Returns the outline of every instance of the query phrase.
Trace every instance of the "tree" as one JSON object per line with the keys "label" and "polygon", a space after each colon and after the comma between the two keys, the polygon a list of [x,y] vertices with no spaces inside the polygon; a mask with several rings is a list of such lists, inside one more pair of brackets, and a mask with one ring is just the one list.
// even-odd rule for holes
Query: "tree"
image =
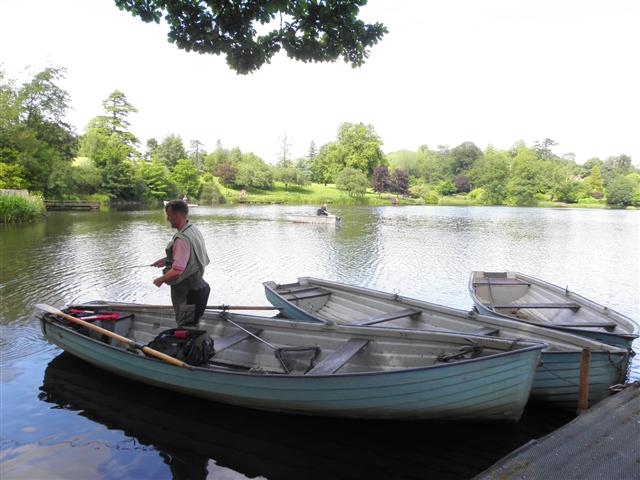
{"label": "tree", "polygon": [[449,155],[451,162],[452,174],[455,175],[460,174],[468,170],[473,166],[474,162],[482,156],[482,152],[473,142],[465,142],[450,150]]}
{"label": "tree", "polygon": [[402,195],[406,195],[408,193],[409,183],[409,176],[407,171],[402,169],[395,169],[390,176],[390,183],[389,187],[392,192]]}
{"label": "tree", "polygon": [[106,127],[120,138],[123,144],[127,145],[131,151],[128,156],[136,155],[139,156],[139,154],[136,150],[136,146],[141,142],[129,131],[130,123],[127,118],[132,113],[136,113],[139,111],[131,104],[130,104],[124,93],[116,89],[102,103],[106,115],[100,118],[103,120]]}
{"label": "tree", "polygon": [[236,178],[234,182],[237,187],[251,187],[265,189],[273,187],[273,177],[272,168],[261,159],[251,152],[247,154],[243,154],[241,159],[238,163]]}
{"label": "tree", "polygon": [[470,183],[468,177],[463,175],[459,175],[454,178],[453,182],[457,192],[459,193],[464,192],[469,192],[470,190]]}
{"label": "tree", "polygon": [[309,150],[307,154],[307,159],[311,161],[316,157],[318,153],[316,145],[314,141],[312,139],[309,146]]}
{"label": "tree", "polygon": [[146,188],[145,196],[152,198],[163,200],[174,197],[178,194],[176,185],[171,178],[169,170],[165,164],[156,159],[151,162],[143,162],[140,167],[140,177]]}
{"label": "tree", "polygon": [[346,191],[350,197],[363,197],[366,192],[368,182],[366,176],[360,171],[351,167],[347,167],[338,174],[336,178],[336,186],[339,190]]}
{"label": "tree", "polygon": [[282,136],[282,142],[280,147],[280,151],[278,157],[278,161],[276,165],[279,167],[291,167],[293,163],[292,164],[290,149],[291,151],[292,144],[286,133]]}
{"label": "tree", "polygon": [[374,168],[384,163],[384,156],[381,149],[382,141],[376,133],[371,125],[364,125],[363,123],[353,124],[345,122],[340,127],[338,133],[338,144],[342,151],[344,166],[354,168],[361,171],[368,177],[372,175]]}
{"label": "tree", "polygon": [[312,180],[318,183],[322,183],[326,184],[334,181],[335,177],[344,167],[343,158],[344,158],[343,151],[336,142],[331,142],[322,146],[318,154],[314,159],[311,166],[312,176]]}
{"label": "tree", "polygon": [[474,166],[470,174],[472,184],[474,188],[480,188],[484,190],[483,200],[485,204],[495,205],[499,205],[503,204],[508,194],[507,185],[510,173],[509,168],[509,161],[506,153],[497,151],[492,148],[487,148],[483,156]]}
{"label": "tree", "polygon": [[202,170],[204,166],[204,160],[206,156],[206,152],[203,148],[204,144],[198,140],[192,140],[190,143],[189,158],[193,163],[198,170]]}
{"label": "tree", "polygon": [[509,194],[516,205],[530,205],[535,203],[535,196],[538,192],[541,184],[541,164],[537,157],[536,152],[526,148],[520,150],[513,160],[512,165],[511,178],[508,185]]}
{"label": "tree", "polygon": [[385,166],[375,167],[372,178],[372,187],[375,192],[381,193],[387,191],[391,183],[390,180],[389,169]]}
{"label": "tree", "polygon": [[11,168],[12,183],[16,180],[15,174],[24,175],[22,185],[29,189],[43,192],[47,195],[50,175],[54,165],[59,165],[63,162],[69,164],[75,155],[77,144],[76,136],[70,126],[63,121],[69,106],[69,94],[57,85],[64,77],[65,69],[50,66],[35,74],[33,78],[18,87],[0,71],[0,162],[9,165],[16,165],[21,168]]}
{"label": "tree", "polygon": [[279,181],[285,183],[285,191],[288,191],[289,184],[300,185],[305,185],[308,180],[303,171],[293,166],[286,167],[282,166],[275,166],[275,178]]}
{"label": "tree", "polygon": [[[361,66],[369,54],[368,48],[376,44],[388,30],[382,23],[366,24],[358,18],[359,8],[366,4],[366,0],[321,1],[317,0],[255,0],[242,2],[230,0],[199,2],[188,0],[115,0],[117,7],[139,17],[142,21],[159,23],[163,16],[169,27],[169,40],[183,50],[219,55],[224,54],[230,67],[241,74],[254,72],[283,48],[289,57],[304,62],[319,62],[334,61],[341,57],[354,67]],[[259,35],[258,30],[265,33]]]}
{"label": "tree", "polygon": [[604,182],[599,164],[594,164],[591,170],[591,174],[584,180],[586,185],[589,187],[590,193],[594,193],[595,192],[600,193],[604,193]]}
{"label": "tree", "polygon": [[179,160],[188,158],[181,137],[177,134],[168,134],[158,146],[155,151],[157,158],[169,167],[175,166]]}
{"label": "tree", "polygon": [[633,205],[634,201],[634,183],[628,178],[619,174],[612,181],[607,189],[606,202],[609,205],[622,208],[628,206]]}
{"label": "tree", "polygon": [[542,141],[538,141],[534,142],[534,148],[533,148],[537,155],[539,159],[549,159],[555,157],[551,149],[559,144],[552,139],[546,138]]}
{"label": "tree", "polygon": [[177,187],[179,195],[186,195],[193,198],[198,198],[200,193],[199,173],[191,160],[187,159],[179,159],[170,174],[170,177]]}
{"label": "tree", "polygon": [[147,140],[146,145],[147,150],[146,151],[144,156],[145,160],[150,161],[153,159],[156,153],[156,150],[158,146],[158,143],[156,139],[152,137]]}
{"label": "tree", "polygon": [[221,192],[220,188],[218,184],[214,178],[210,173],[205,173],[201,178],[201,187],[200,202],[206,204],[210,205],[224,203],[225,199]]}

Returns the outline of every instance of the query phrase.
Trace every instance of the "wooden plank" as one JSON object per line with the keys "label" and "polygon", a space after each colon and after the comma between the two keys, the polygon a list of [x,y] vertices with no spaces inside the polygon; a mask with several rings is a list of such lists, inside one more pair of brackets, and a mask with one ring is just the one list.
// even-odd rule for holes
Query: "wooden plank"
{"label": "wooden plank", "polygon": [[411,309],[405,309],[403,310],[395,311],[386,313],[381,315],[370,317],[363,321],[355,323],[358,325],[364,326],[371,325],[388,321],[404,317],[409,317],[417,315],[421,313],[419,310]]}
{"label": "wooden plank", "polygon": [[[218,338],[214,339],[214,347],[216,354],[248,338],[252,338],[250,334],[244,331],[240,331],[233,334]],[[252,334],[257,335],[262,331],[258,329],[252,329]]]}
{"label": "wooden plank", "polygon": [[306,373],[306,375],[325,375],[334,373],[348,362],[356,354],[366,346],[369,342],[369,340],[363,339],[351,338],[339,347],[331,354],[316,365],[316,366]]}
{"label": "wooden plank", "polygon": [[519,279],[511,278],[490,278],[486,279],[482,279],[476,280],[473,283],[474,286],[481,285],[486,285],[488,284],[498,286],[506,286],[515,285],[513,286],[521,285],[530,286],[531,284],[523,281]]}
{"label": "wooden plank", "polygon": [[581,307],[576,303],[562,302],[560,303],[529,303],[507,304],[494,304],[492,308],[496,308],[531,309],[554,309],[569,308],[573,310],[577,310]]}
{"label": "wooden plank", "polygon": [[286,294],[282,295],[285,300],[292,301],[327,296],[332,293],[328,291],[324,291],[320,289],[314,289],[314,291],[304,292],[300,294],[296,293]]}
{"label": "wooden plank", "polygon": [[278,288],[277,287],[276,292],[282,295],[292,294],[296,294],[300,292],[306,292],[316,290],[318,290],[319,287],[314,286],[310,286],[302,287],[299,286],[298,288]]}

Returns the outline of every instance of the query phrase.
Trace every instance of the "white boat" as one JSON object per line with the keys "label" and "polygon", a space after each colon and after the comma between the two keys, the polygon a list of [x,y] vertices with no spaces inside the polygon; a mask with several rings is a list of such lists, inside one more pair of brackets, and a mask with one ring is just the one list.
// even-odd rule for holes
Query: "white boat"
{"label": "white boat", "polygon": [[[374,419],[428,419],[519,420],[528,398],[534,373],[544,344],[468,335],[315,324],[264,317],[206,311],[198,325],[213,337],[216,353],[208,364],[184,368],[140,353],[146,344],[167,328],[175,327],[173,309],[169,306],[96,302],[74,306],[74,311],[82,310],[91,315],[119,314],[119,320],[97,320],[121,335],[119,340],[100,335],[61,318],[59,314],[45,313],[40,316],[44,337],[64,350],[103,369],[140,382],[208,399],[250,408],[297,414]],[[134,342],[134,348],[118,342]]]}
{"label": "white boat", "polygon": [[[198,204],[193,204],[187,203],[188,207],[197,207],[200,205]],[[164,206],[166,206],[169,202],[170,201],[164,200],[163,203]]]}
{"label": "white boat", "polygon": [[472,298],[479,312],[558,330],[562,330],[621,347],[630,348],[633,341],[640,333],[640,327],[638,323],[616,311],[585,298],[569,290],[519,272],[489,272],[473,271],[470,277],[469,290]]}
{"label": "white boat", "polygon": [[336,224],[341,221],[341,217],[333,215],[291,215],[286,217],[288,221],[295,223],[302,223],[325,224]]}
{"label": "white boat", "polygon": [[329,324],[344,324],[433,331],[444,331],[478,335],[482,334],[513,341],[523,339],[544,343],[548,345],[542,353],[541,362],[534,379],[531,395],[532,401],[543,402],[564,408],[576,408],[580,395],[580,364],[583,350],[588,349],[590,353],[588,387],[588,400],[591,405],[609,395],[609,386],[623,382],[627,371],[630,353],[627,349],[620,348],[568,333],[497,317],[482,315],[422,301],[398,295],[311,277],[300,277],[296,283],[278,285],[274,282],[264,282],[266,298],[275,306],[279,307],[284,316],[302,321]]}

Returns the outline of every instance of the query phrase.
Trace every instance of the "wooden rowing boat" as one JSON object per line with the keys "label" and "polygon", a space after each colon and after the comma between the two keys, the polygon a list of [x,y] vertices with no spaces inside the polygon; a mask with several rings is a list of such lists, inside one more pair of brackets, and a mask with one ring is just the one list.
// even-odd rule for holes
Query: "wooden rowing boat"
{"label": "wooden rowing boat", "polygon": [[640,327],[636,322],[618,312],[601,305],[570,291],[568,287],[563,288],[519,272],[489,272],[473,271],[469,281],[469,291],[477,309],[481,313],[569,332],[625,348],[630,348],[633,341],[640,334]]}
{"label": "wooden rowing boat", "polygon": [[[46,313],[40,316],[44,337],[64,350],[105,370],[148,384],[212,400],[250,408],[297,414],[374,419],[429,419],[519,420],[526,403],[543,344],[447,333],[424,332],[314,324],[272,318],[207,311],[200,320],[199,328],[206,329],[215,340],[216,353],[209,364],[197,367],[183,368],[146,356],[112,340],[92,336],[52,314]],[[93,302],[75,307],[100,312],[118,312],[129,318],[122,324],[115,322],[114,330],[140,344],[147,343],[165,329],[175,326],[173,308],[131,304]],[[272,347],[284,349],[312,348],[317,350],[317,356],[300,368],[286,372]]]}
{"label": "wooden rowing boat", "polygon": [[274,305],[278,306],[286,317],[308,322],[332,323],[434,331],[452,331],[465,334],[484,335],[515,341],[524,338],[530,341],[542,342],[548,345],[542,353],[541,363],[536,372],[530,398],[537,402],[545,402],[563,408],[576,408],[580,392],[580,363],[583,349],[590,350],[588,391],[590,405],[609,395],[609,387],[624,380],[629,362],[629,351],[565,332],[544,328],[507,319],[459,310],[398,295],[311,277],[301,277],[294,283],[279,285],[273,282],[264,282],[266,298]]}

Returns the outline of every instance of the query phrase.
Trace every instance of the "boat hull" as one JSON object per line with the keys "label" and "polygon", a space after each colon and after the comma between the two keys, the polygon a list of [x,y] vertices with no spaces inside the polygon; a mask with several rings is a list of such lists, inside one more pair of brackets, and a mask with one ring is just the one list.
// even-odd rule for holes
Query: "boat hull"
{"label": "boat hull", "polygon": [[[571,333],[621,348],[631,349],[633,341],[640,335],[640,326],[628,317],[573,292],[539,279],[517,272],[472,272],[469,279],[468,289],[476,309],[483,315],[497,316],[520,322]],[[518,304],[533,305],[534,308],[509,309],[494,307],[504,303],[517,306]],[[546,303],[571,305],[575,308],[539,308]],[[588,325],[610,324],[613,328],[588,327]]]}
{"label": "boat hull", "polygon": [[[461,332],[470,332],[469,326],[484,327],[498,330],[507,338],[525,338],[531,341],[544,341],[552,346],[542,351],[540,364],[535,373],[531,394],[531,401],[546,403],[558,408],[575,409],[580,397],[580,368],[582,349],[587,348],[591,351],[589,366],[588,391],[589,406],[610,395],[609,386],[625,381],[629,360],[629,351],[593,341],[585,340],[570,334],[558,332],[531,325],[523,325],[510,319],[498,319],[498,317],[471,315],[467,312],[372,290],[314,278],[301,278],[298,282],[287,286],[301,285],[316,286],[330,290],[334,288],[332,295],[342,290],[352,295],[351,301],[355,295],[378,297],[377,301],[396,304],[398,308],[415,308],[424,311],[427,317],[440,316],[451,319],[452,324],[451,329],[459,328]],[[282,315],[302,322],[319,323],[327,322],[321,316],[320,300],[316,298],[304,299],[297,302],[289,301],[277,292],[277,285],[272,282],[265,282],[265,295],[268,301],[280,309]],[[410,321],[404,320],[400,327],[428,330],[432,327],[418,318]],[[350,324],[352,319],[343,318],[341,323]],[[554,348],[554,339],[563,344]],[[388,322],[388,326],[378,328],[387,328],[395,326],[393,322]]]}
{"label": "boat hull", "polygon": [[[41,320],[44,334],[49,341],[71,354],[98,367],[124,377],[147,384],[211,400],[251,408],[293,414],[369,419],[433,419],[518,420],[528,399],[534,373],[542,346],[532,346],[483,358],[426,367],[367,373],[351,373],[313,376],[254,373],[195,367],[191,369],[181,368],[93,339],[43,316]],[[264,320],[265,325],[272,326],[280,320]],[[260,326],[260,321],[253,317],[252,326]],[[159,322],[158,332],[167,326]]]}

